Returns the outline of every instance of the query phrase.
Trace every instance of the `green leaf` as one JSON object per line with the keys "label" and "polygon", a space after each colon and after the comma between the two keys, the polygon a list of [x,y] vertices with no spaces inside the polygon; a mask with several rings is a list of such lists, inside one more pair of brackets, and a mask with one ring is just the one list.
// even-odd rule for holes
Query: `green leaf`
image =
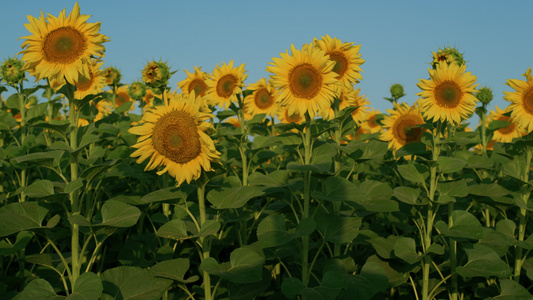
{"label": "green leaf", "polygon": [[331,214],[322,213],[316,216],[317,227],[323,234],[325,239],[330,242],[337,243],[349,243],[353,241],[358,235],[360,226],[361,226],[362,218],[356,217],[343,217]]}
{"label": "green leaf", "polygon": [[19,99],[18,94],[12,94],[6,99],[6,103],[5,104],[8,108],[12,109],[16,109],[20,111],[20,103]]}
{"label": "green leaf", "polygon": [[176,187],[171,187],[167,188],[161,189],[147,194],[141,198],[140,202],[143,204],[147,204],[159,202],[176,202],[183,199],[186,199],[187,195],[180,188]]}
{"label": "green leaf", "polygon": [[359,187],[361,192],[359,194],[353,195],[356,203],[362,206],[365,210],[375,212],[388,212],[399,211],[399,207],[398,202],[391,199],[393,192],[392,188],[387,183],[371,180],[366,180],[359,185]]}
{"label": "green leaf", "polygon": [[38,278],[40,279],[35,279],[29,282],[26,286],[23,291],[18,294],[16,299],[25,300],[43,300],[55,298],[56,294],[53,288],[47,280]]}
{"label": "green leaf", "polygon": [[64,189],[64,193],[70,193],[79,189],[83,187],[84,186],[83,179],[79,178],[74,181],[70,182],[66,185]]}
{"label": "green leaf", "polygon": [[207,193],[207,200],[217,209],[239,208],[245,205],[250,199],[264,195],[264,191],[261,187],[249,186],[240,186],[238,187],[227,188],[223,188],[216,190],[212,190]]}
{"label": "green leaf", "polygon": [[529,299],[533,299],[533,295],[523,286],[515,281],[510,279],[504,279],[500,281],[501,290],[501,294],[491,299],[498,300],[512,300]]}
{"label": "green leaf", "polygon": [[400,237],[394,245],[394,255],[405,261],[410,264],[414,264],[418,262],[422,259],[424,255],[416,251],[416,243],[414,239],[405,237]]}
{"label": "green leaf", "polygon": [[85,147],[93,143],[97,142],[100,138],[98,135],[90,134],[84,134],[81,139],[77,148],[73,150],[73,152],[77,152],[84,148]]}
{"label": "green leaf", "polygon": [[303,141],[301,135],[296,133],[284,133],[271,138],[273,139],[272,140],[283,145],[299,145],[303,143]]}
{"label": "green leaf", "polygon": [[15,242],[12,244],[8,243],[4,240],[0,241],[0,256],[8,256],[16,253],[21,250],[25,248],[28,243],[30,242],[33,237],[33,235],[28,231],[22,231],[17,234]]}
{"label": "green leaf", "polygon": [[179,241],[184,239],[191,238],[187,233],[186,226],[184,221],[179,219],[174,219],[162,225],[157,231],[156,234],[161,237],[165,238],[172,239]]}
{"label": "green leaf", "polygon": [[455,238],[462,238],[478,240],[484,238],[484,227],[480,223],[478,219],[468,212],[460,210],[454,210],[451,217],[453,224],[450,228],[442,220],[435,223],[435,228],[438,230],[445,236]]}
{"label": "green leaf", "polygon": [[399,186],[394,189],[393,192],[394,197],[396,197],[399,201],[412,205],[425,205],[428,203],[427,199],[421,199],[420,196],[421,190],[418,188],[414,188],[403,186]]}
{"label": "green leaf", "polygon": [[281,285],[281,290],[284,295],[289,299],[295,299],[301,292],[305,287],[301,281],[297,278],[293,277],[288,277],[290,278],[284,278]]}
{"label": "green leaf", "polygon": [[101,206],[102,222],[99,224],[93,224],[93,226],[125,227],[130,227],[136,224],[139,217],[141,213],[138,208],[121,202],[112,200],[108,200]]}
{"label": "green leaf", "polygon": [[451,197],[466,197],[468,194],[469,190],[465,179],[463,179],[456,181],[442,182],[438,182],[437,185],[437,191],[438,191],[440,195],[445,195]]}
{"label": "green leaf", "polygon": [[170,279],[184,283],[188,283],[198,281],[199,277],[195,275],[188,278],[189,279],[184,279],[186,273],[189,269],[190,265],[189,259],[185,258],[179,258],[177,259],[166,260],[158,263],[149,269],[152,274],[157,277],[162,277]]}
{"label": "green leaf", "polygon": [[60,160],[65,151],[59,150],[55,150],[53,151],[33,153],[18,157],[14,158],[15,162],[20,163],[30,163],[50,166],[54,166],[51,164],[59,165]]}
{"label": "green leaf", "polygon": [[371,140],[365,143],[361,143],[359,148],[353,153],[349,156],[358,161],[375,160],[382,160],[388,150],[388,144],[384,142],[376,140]]}
{"label": "green leaf", "polygon": [[374,237],[368,240],[368,241],[372,246],[376,252],[379,256],[385,259],[389,259],[391,258],[391,254],[394,248],[394,245],[396,241],[399,237],[397,237],[392,235],[386,238],[386,239],[380,236]]}
{"label": "green leaf", "polygon": [[100,278],[95,274],[91,272],[85,272],[78,277],[76,281],[73,289],[73,293],[68,296],[65,300],[87,300],[98,299],[102,296],[103,288],[102,282]]}
{"label": "green leaf", "polygon": [[48,110],[48,103],[41,103],[29,108],[26,112],[26,121],[28,122],[32,120],[33,119],[41,117],[43,121],[45,116]]}
{"label": "green leaf", "polygon": [[248,179],[249,184],[252,185],[272,187],[284,187],[288,185],[289,177],[289,172],[286,170],[277,170],[273,172],[266,175],[258,172],[255,172],[250,175]]}
{"label": "green leaf", "polygon": [[256,252],[248,248],[236,248],[230,255],[230,262],[226,263],[218,264],[214,258],[210,257],[206,259],[201,263],[200,268],[207,273],[223,278],[235,283],[248,283],[260,281],[262,278],[262,267],[264,263],[264,258]]}
{"label": "green leaf", "polygon": [[441,173],[452,173],[461,171],[466,165],[466,161],[456,158],[444,156],[439,156],[437,160],[438,167]]}
{"label": "green leaf", "polygon": [[480,183],[482,184],[474,184],[469,186],[468,189],[469,194],[470,194],[478,196],[485,196],[493,198],[496,197],[500,197],[505,196],[510,194],[510,191],[509,191],[503,187],[496,183],[486,184],[484,183]]}
{"label": "green leaf", "polygon": [[136,267],[122,266],[115,268],[109,269],[101,274],[101,278],[104,289],[101,300],[108,300],[113,299],[120,300],[155,300],[160,299],[163,294],[171,285],[174,281],[163,278],[157,278],[152,275],[150,271]]}
{"label": "green leaf", "polygon": [[41,224],[49,210],[40,206],[35,202],[17,202],[0,207],[0,237],[9,235],[21,231],[41,228],[45,228]]}
{"label": "green leaf", "polygon": [[488,125],[488,129],[491,130],[495,131],[496,130],[507,127],[508,126],[511,124],[509,121],[499,120],[492,120]]}
{"label": "green leaf", "polygon": [[198,233],[197,237],[202,237],[212,235],[218,232],[221,227],[221,225],[218,221],[214,220],[207,220],[201,226],[200,232]]}
{"label": "green leaf", "polygon": [[485,169],[492,169],[494,165],[494,161],[491,159],[487,157],[477,155],[473,155],[468,158],[466,168]]}
{"label": "green leaf", "polygon": [[119,114],[129,111],[129,110],[133,104],[133,101],[129,101],[124,103],[118,107],[115,108],[115,112]]}
{"label": "green leaf", "polygon": [[259,223],[257,230],[257,237],[262,248],[275,247],[283,245],[294,239],[310,234],[316,229],[316,223],[311,219],[302,219],[295,230],[289,232],[286,228],[285,217],[282,215],[269,215]]}
{"label": "green leaf", "polygon": [[415,143],[410,143],[403,146],[401,148],[396,151],[395,156],[397,158],[403,157],[409,155],[423,155],[429,153],[425,144],[421,142],[417,142]]}
{"label": "green leaf", "polygon": [[511,277],[512,273],[510,267],[498,256],[494,250],[484,245],[475,244],[470,247],[464,247],[468,257],[468,262],[463,266],[458,266],[456,270],[458,274],[464,278],[477,277],[481,277],[488,278],[494,276],[501,278]]}
{"label": "green leaf", "polygon": [[405,179],[414,183],[423,184],[424,184],[426,179],[429,175],[429,171],[427,167],[417,163],[407,163],[409,164],[400,165],[398,166],[398,170],[401,176]]}
{"label": "green leaf", "polygon": [[347,283],[345,288],[341,295],[341,299],[353,299],[356,294],[358,300],[365,300],[376,299],[375,296],[379,293],[385,293],[389,285],[389,281],[384,267],[378,262],[367,260],[358,275],[345,275]]}
{"label": "green leaf", "polygon": [[34,181],[34,182],[24,189],[24,193],[29,197],[36,198],[40,198],[52,195],[54,194],[54,187],[52,182],[48,180],[44,180],[38,179]]}

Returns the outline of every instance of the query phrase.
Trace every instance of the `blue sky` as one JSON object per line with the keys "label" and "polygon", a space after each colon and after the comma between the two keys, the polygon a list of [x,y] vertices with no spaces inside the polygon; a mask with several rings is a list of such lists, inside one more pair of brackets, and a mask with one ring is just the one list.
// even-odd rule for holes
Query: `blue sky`
{"label": "blue sky", "polygon": [[[428,68],[432,58],[432,52],[449,45],[464,53],[468,71],[477,76],[477,83],[492,88],[495,98],[490,108],[497,104],[501,109],[509,105],[503,98],[503,91],[513,91],[505,82],[509,79],[523,79],[522,74],[533,65],[533,40],[531,36],[531,14],[533,2],[529,1],[342,1],[196,1],[136,1],[91,0],[79,2],[82,14],[93,15],[87,22],[101,22],[101,32],[112,39],[106,44],[104,66],[117,66],[123,74],[123,84],[141,79],[141,70],[148,61],[163,59],[177,72],[171,79],[170,88],[177,88],[176,83],[187,77],[183,70],[193,71],[193,66],[201,66],[203,71],[211,73],[216,65],[233,60],[236,66],[244,63],[248,74],[247,83],[253,83],[270,74],[264,71],[269,62],[294,44],[297,48],[327,34],[343,41],[361,45],[360,53],[366,62],[362,65],[363,79],[358,86],[374,108],[384,112],[392,105],[382,97],[389,97],[389,87],[395,83],[403,84],[406,95],[402,100],[410,104],[417,99],[419,79],[428,79]],[[22,40],[16,39],[30,34],[24,27],[28,15],[38,17],[41,11],[57,16],[65,7],[67,14],[72,10],[75,1],[42,1],[30,0],[3,2],[0,23],[0,61],[12,57],[21,50]]]}

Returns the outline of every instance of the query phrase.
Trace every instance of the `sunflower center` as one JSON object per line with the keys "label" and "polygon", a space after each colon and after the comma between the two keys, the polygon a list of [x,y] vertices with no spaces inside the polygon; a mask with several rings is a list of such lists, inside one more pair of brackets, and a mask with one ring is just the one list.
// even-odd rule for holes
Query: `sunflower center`
{"label": "sunflower center", "polygon": [[154,147],[159,153],[174,162],[182,164],[187,163],[197,157],[201,152],[201,144],[195,120],[190,114],[182,111],[171,111],[160,118],[154,126],[152,138]]}
{"label": "sunflower center", "polygon": [[191,81],[188,87],[188,91],[190,94],[193,90],[195,92],[195,96],[204,96],[206,91],[207,85],[204,81],[204,80],[199,79],[195,79]]}
{"label": "sunflower center", "polygon": [[525,109],[526,109],[528,113],[533,114],[533,88],[531,88],[524,94],[523,101],[523,105]]}
{"label": "sunflower center", "polygon": [[118,92],[115,101],[117,107],[118,107],[123,104],[129,101],[131,101],[130,100],[129,96],[127,92]]}
{"label": "sunflower center", "polygon": [[86,91],[90,89],[92,85],[92,76],[91,71],[90,74],[91,76],[88,78],[80,74],[78,80],[77,84],[76,82],[76,87],[78,91]]}
{"label": "sunflower center", "polygon": [[397,125],[397,136],[406,144],[420,141],[423,133],[423,129],[419,127],[413,127],[420,124],[414,120],[410,119],[400,120]]}
{"label": "sunflower center", "polygon": [[347,70],[348,62],[345,56],[341,52],[335,51],[336,52],[329,53],[330,59],[331,60],[335,62],[335,67],[334,65],[333,71],[340,75],[336,78],[339,79],[343,77]]}
{"label": "sunflower center", "polygon": [[376,115],[372,115],[368,118],[367,123],[367,125],[372,128],[375,128],[380,126],[377,121],[377,117]]}
{"label": "sunflower center", "polygon": [[220,79],[217,84],[216,89],[218,96],[225,98],[228,98],[233,95],[233,92],[235,87],[237,83],[237,79],[234,75],[230,74],[228,74],[220,78]]}
{"label": "sunflower center", "polygon": [[83,55],[87,47],[87,42],[85,37],[77,30],[71,27],[62,27],[49,32],[44,40],[42,50],[44,53],[45,58],[48,62],[64,64],[69,64],[73,62]]}
{"label": "sunflower center", "polygon": [[459,86],[455,82],[447,81],[437,86],[435,89],[434,95],[437,103],[439,106],[449,108],[454,108],[458,106],[462,97],[462,92]]}
{"label": "sunflower center", "polygon": [[256,91],[254,100],[257,107],[261,109],[266,109],[272,106],[274,102],[272,97],[268,91],[267,88],[263,88],[257,91]]}
{"label": "sunflower center", "polygon": [[300,122],[301,117],[299,116],[301,115],[295,114],[289,115],[287,111],[285,113],[285,118],[288,123],[296,123]]}
{"label": "sunflower center", "polygon": [[320,88],[322,84],[322,77],[318,72],[318,70],[309,64],[302,64],[292,69],[289,75],[289,86],[293,94],[300,98],[311,99],[317,95],[320,91]]}
{"label": "sunflower center", "polygon": [[503,134],[509,134],[513,132],[516,126],[508,116],[500,116],[497,120],[501,121],[505,121],[510,122],[508,126],[500,128],[497,131]]}

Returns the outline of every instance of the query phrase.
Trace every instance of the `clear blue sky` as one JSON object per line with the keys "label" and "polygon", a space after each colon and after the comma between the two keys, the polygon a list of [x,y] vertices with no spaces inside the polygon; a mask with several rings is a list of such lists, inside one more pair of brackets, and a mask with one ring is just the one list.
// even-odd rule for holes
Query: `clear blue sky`
{"label": "clear blue sky", "polygon": [[[362,65],[363,79],[358,85],[373,107],[383,112],[392,106],[382,97],[388,97],[390,84],[401,83],[407,95],[402,100],[409,103],[415,101],[420,90],[416,85],[420,79],[428,79],[428,68],[432,58],[432,52],[448,45],[457,47],[467,61],[467,70],[477,76],[477,83],[492,88],[496,98],[490,108],[497,104],[501,109],[509,104],[503,98],[503,91],[513,91],[505,83],[507,79],[519,78],[533,63],[533,41],[531,37],[533,1],[498,1],[492,0],[458,1],[315,1],[137,1],[92,0],[79,2],[82,14],[93,15],[87,22],[101,22],[101,32],[112,39],[106,44],[104,66],[116,66],[122,71],[124,84],[141,79],[141,71],[146,63],[153,59],[166,61],[177,73],[172,77],[170,86],[174,89],[186,75],[183,70],[193,71],[193,66],[203,66],[202,70],[211,73],[216,65],[233,59],[236,65],[244,64],[248,74],[247,84],[269,76],[265,69],[269,62],[294,44],[297,48],[327,34],[345,41],[361,45],[360,53],[366,62]],[[27,22],[27,15],[38,17],[41,11],[57,16],[64,7],[69,14],[75,1],[19,1],[2,2],[2,16],[0,20],[0,61],[19,53],[22,40],[16,39],[30,34],[23,25]]]}

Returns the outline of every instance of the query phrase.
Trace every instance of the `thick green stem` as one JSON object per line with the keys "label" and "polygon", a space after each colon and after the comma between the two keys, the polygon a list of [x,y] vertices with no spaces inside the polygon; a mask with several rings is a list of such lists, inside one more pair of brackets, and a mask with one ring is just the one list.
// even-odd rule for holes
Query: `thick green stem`
{"label": "thick green stem", "polygon": [[[449,255],[450,263],[451,279],[450,300],[458,300],[457,272],[456,274],[457,258],[456,250],[457,244],[453,238],[449,238]],[[448,227],[451,228],[453,224],[452,214],[454,210],[453,202],[448,204]]]}
{"label": "thick green stem", "polygon": [[[336,123],[334,138],[336,143],[340,148],[342,138],[342,122],[344,121],[338,119],[339,115],[339,106],[340,100],[336,98],[333,105],[334,112]],[[339,148],[335,156],[334,167],[334,172],[336,175],[339,174],[341,165],[340,156],[342,155]],[[336,217],[340,216],[340,212],[342,204],[342,201],[333,201],[333,212]],[[334,257],[340,256],[341,252],[341,243],[334,243],[334,249],[333,253]]]}
{"label": "thick green stem", "polygon": [[[514,280],[519,283],[522,265],[524,260],[522,256],[523,256],[523,248],[518,244],[515,248]],[[531,163],[533,152],[533,146],[529,145],[526,145],[525,158],[524,171],[522,175],[522,181],[526,183],[529,182],[529,171]],[[518,237],[518,241],[520,242],[524,241],[526,229],[527,217],[527,208],[521,208],[519,216]],[[531,191],[529,184],[524,184],[521,191],[522,207],[527,207]],[[527,140],[531,140],[531,133],[527,136]]]}
{"label": "thick green stem", "polygon": [[249,177],[248,163],[246,149],[245,145],[247,141],[247,134],[245,125],[244,108],[244,103],[242,98],[239,94],[237,96],[240,108],[238,111],[238,114],[242,136],[240,141],[239,148],[242,164],[242,185],[247,187],[248,183],[248,175]]}
{"label": "thick green stem", "polygon": [[[205,195],[205,189],[206,181],[203,173],[197,181],[197,194],[199,207],[200,219],[200,228],[206,222],[207,218],[206,218]],[[211,287],[210,275],[205,271],[201,271],[203,272],[204,286],[205,299],[210,300],[214,299],[214,295],[212,294]],[[205,237],[201,237],[199,239],[202,249],[202,253],[201,260],[203,261],[210,256],[210,241]]]}
{"label": "thick green stem", "polygon": [[[21,145],[24,147],[25,138],[27,133],[26,134],[27,129],[26,124],[26,114],[25,99],[23,85],[23,81],[20,81],[18,95],[20,115],[21,120],[20,123],[21,141]],[[27,185],[27,171],[25,168],[21,170],[20,179],[20,185],[23,189],[20,195],[20,202],[25,202],[26,198],[26,193],[25,195],[24,189]]]}
{"label": "thick green stem", "polygon": [[483,156],[487,156],[486,148],[488,143],[486,133],[486,105],[487,104],[483,103],[483,109],[482,109],[480,114],[481,124],[481,136],[482,148],[482,152]]}
{"label": "thick green stem", "polygon": [[[309,247],[309,235],[304,235],[302,238],[302,282],[305,287],[307,287],[309,280],[309,267],[308,263]],[[311,142],[311,118],[307,112],[305,115],[306,119],[304,146],[304,164],[309,165],[311,161],[311,155],[312,151]],[[310,198],[311,171],[305,171],[304,176],[304,200],[302,220],[309,217]]]}

